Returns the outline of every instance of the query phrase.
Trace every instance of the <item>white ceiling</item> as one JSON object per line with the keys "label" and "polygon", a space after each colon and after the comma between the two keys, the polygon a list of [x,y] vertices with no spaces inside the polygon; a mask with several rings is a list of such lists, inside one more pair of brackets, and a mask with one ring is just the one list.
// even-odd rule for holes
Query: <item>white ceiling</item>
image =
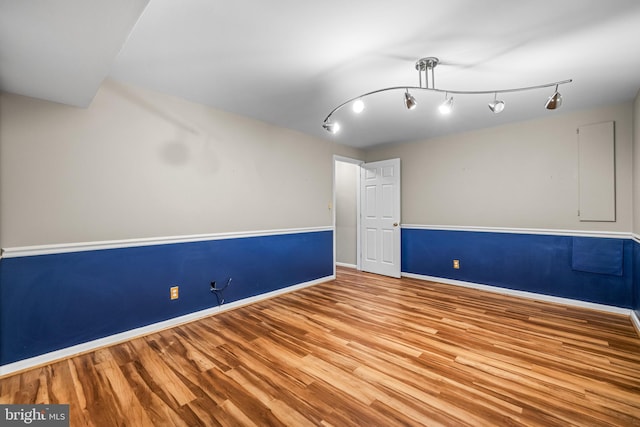
{"label": "white ceiling", "polygon": [[[292,0],[92,0],[0,0],[0,88],[6,91],[78,106],[88,106],[105,77],[172,95],[356,147],[420,139],[632,100],[640,87],[640,0],[482,0],[395,0],[308,1]],[[332,116],[343,125],[340,134],[330,135],[321,127],[323,119],[337,105],[360,94],[390,86],[417,86],[416,59],[434,55],[442,61],[435,71],[437,88],[457,90],[495,90],[573,79],[573,83],[559,87],[565,102],[560,110],[548,111],[543,106],[553,88],[503,95],[506,111],[496,116],[485,106],[492,96],[455,96],[455,113],[443,118],[435,110],[444,95],[427,92],[413,93],[420,105],[410,112],[403,107],[403,91],[368,96],[365,112],[357,116],[345,108]]]}

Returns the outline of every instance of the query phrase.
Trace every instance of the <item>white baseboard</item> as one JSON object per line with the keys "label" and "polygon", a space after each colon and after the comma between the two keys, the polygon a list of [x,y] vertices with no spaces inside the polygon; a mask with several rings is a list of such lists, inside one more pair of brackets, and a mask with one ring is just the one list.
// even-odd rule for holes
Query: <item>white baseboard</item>
{"label": "white baseboard", "polygon": [[314,285],[336,279],[333,275],[294,285],[284,288],[215,307],[203,310],[167,320],[84,343],[62,349],[41,355],[0,366],[0,378],[5,376],[70,357],[120,343],[156,332],[200,319],[226,311]]}
{"label": "white baseboard", "polygon": [[612,306],[559,297],[530,292],[516,290],[494,286],[462,281],[451,279],[402,272],[402,276],[410,278],[441,283],[482,290],[497,293],[542,301],[555,303],[578,307],[591,309],[630,316],[633,310]]}
{"label": "white baseboard", "polygon": [[346,268],[357,269],[357,265],[353,264],[339,262],[335,262],[336,266],[344,267]]}

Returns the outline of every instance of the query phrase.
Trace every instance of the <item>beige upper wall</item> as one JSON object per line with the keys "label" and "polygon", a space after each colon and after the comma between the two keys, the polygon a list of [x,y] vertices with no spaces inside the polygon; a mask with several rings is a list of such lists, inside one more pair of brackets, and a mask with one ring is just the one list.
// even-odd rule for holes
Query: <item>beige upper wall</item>
{"label": "beige upper wall", "polygon": [[241,231],[266,230],[333,225],[329,203],[332,199],[332,154],[359,157],[358,151],[309,136],[171,97],[106,81],[89,108],[81,109],[5,93],[0,96],[0,245],[7,247]]}
{"label": "beige upper wall", "polygon": [[[390,158],[401,157],[402,177],[402,224],[505,227],[629,232],[632,228],[632,156],[633,104],[627,103],[610,107],[564,114],[555,114],[551,117],[419,142],[396,145],[369,151],[366,156],[367,162]],[[578,200],[577,127],[601,122],[615,120],[617,222],[580,222],[577,214]]]}
{"label": "beige upper wall", "polygon": [[633,157],[633,178],[634,182],[633,189],[634,216],[633,227],[634,233],[640,235],[640,89],[636,96],[634,104],[634,129],[633,136],[634,140]]}
{"label": "beige upper wall", "polygon": [[[403,170],[403,224],[483,226],[624,231],[640,232],[640,197],[633,198],[632,182],[640,189],[640,92],[633,103],[555,116],[544,119],[413,143],[364,152],[186,101],[106,81],[89,108],[80,109],[5,93],[0,93],[0,246],[7,247],[240,231],[323,226],[331,226],[332,154],[372,161],[400,156]],[[615,223],[580,223],[577,216],[577,141],[575,131],[577,126],[611,120],[616,121],[617,219]]]}

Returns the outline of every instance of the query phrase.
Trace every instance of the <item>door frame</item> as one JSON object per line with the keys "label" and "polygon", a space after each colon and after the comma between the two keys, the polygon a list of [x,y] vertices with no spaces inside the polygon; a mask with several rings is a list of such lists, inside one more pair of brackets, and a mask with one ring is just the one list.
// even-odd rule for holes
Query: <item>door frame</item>
{"label": "door frame", "polygon": [[[336,258],[337,252],[336,248],[337,240],[336,217],[336,163],[339,162],[355,164],[360,168],[364,161],[348,157],[337,155],[333,155],[333,161],[332,165],[333,177],[332,175],[333,183],[332,200],[331,204],[332,210],[333,240],[333,275],[336,276]],[[360,180],[361,182],[360,171],[358,171],[356,181],[356,209],[357,213],[356,236],[356,267],[359,272],[361,269],[361,221]]]}

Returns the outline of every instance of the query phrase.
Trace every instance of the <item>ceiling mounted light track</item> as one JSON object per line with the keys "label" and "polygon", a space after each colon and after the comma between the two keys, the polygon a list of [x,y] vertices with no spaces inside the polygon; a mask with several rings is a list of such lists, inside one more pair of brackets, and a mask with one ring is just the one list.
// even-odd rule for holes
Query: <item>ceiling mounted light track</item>
{"label": "ceiling mounted light track", "polygon": [[414,97],[409,91],[427,91],[445,93],[445,101],[438,107],[441,114],[450,114],[453,108],[453,95],[479,95],[494,94],[494,100],[488,103],[489,109],[496,114],[502,112],[505,107],[505,103],[497,98],[498,94],[535,90],[555,86],[555,92],[546,100],[545,109],[554,110],[560,107],[562,103],[562,96],[558,91],[558,86],[564,84],[572,82],[572,79],[532,86],[495,90],[471,91],[436,89],[434,70],[440,61],[435,57],[426,57],[418,60],[415,64],[415,68],[418,72],[419,86],[398,86],[385,88],[369,92],[350,99],[335,107],[324,119],[323,127],[331,133],[337,133],[340,128],[339,123],[332,120],[332,115],[350,103],[354,103],[353,107],[354,111],[360,113],[365,109],[364,98],[382,92],[402,90],[404,94],[404,104],[407,109],[412,110],[416,108],[418,103]]}

